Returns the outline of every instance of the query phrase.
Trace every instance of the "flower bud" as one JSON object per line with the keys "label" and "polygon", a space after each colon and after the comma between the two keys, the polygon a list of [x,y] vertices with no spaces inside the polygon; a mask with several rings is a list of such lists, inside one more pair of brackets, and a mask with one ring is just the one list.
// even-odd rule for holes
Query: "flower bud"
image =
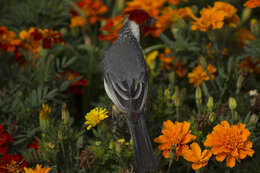
{"label": "flower bud", "polygon": [[211,112],[212,110],[214,105],[214,101],[212,96],[211,95],[208,99],[207,106],[208,107]]}
{"label": "flower bud", "polygon": [[199,59],[200,65],[201,65],[203,69],[207,69],[207,64],[206,59],[202,56],[201,55]]}
{"label": "flower bud", "polygon": [[242,11],[241,23],[243,23],[247,21],[250,17],[252,12],[252,9],[250,8],[244,8],[243,13]]}
{"label": "flower bud", "polygon": [[51,107],[47,104],[42,104],[42,108],[39,113],[40,125],[41,130],[44,131],[48,129],[50,125],[49,121],[49,117],[51,113]]}
{"label": "flower bud", "polygon": [[251,19],[250,22],[250,28],[251,32],[255,35],[258,35],[259,33],[259,25],[257,20],[255,19]]}
{"label": "flower bud", "polygon": [[235,110],[237,106],[237,104],[236,100],[232,97],[230,97],[229,100],[229,107],[231,110]]}
{"label": "flower bud", "polygon": [[202,94],[201,89],[202,88],[198,87],[197,86],[195,94],[196,102],[197,104],[201,104],[202,102]]}
{"label": "flower bud", "polygon": [[62,115],[62,119],[65,125],[68,125],[70,120],[70,116],[68,111],[66,103],[65,102],[62,106],[61,113]]}
{"label": "flower bud", "polygon": [[209,115],[209,120],[210,122],[214,122],[216,118],[216,114],[213,112],[212,111]]}
{"label": "flower bud", "polygon": [[257,123],[259,119],[259,116],[255,114],[254,114],[250,117],[249,124],[255,126]]}

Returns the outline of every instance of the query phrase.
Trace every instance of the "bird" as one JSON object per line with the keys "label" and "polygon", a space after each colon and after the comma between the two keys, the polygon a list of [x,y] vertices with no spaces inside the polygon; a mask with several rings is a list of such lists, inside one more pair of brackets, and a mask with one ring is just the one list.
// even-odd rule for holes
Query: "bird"
{"label": "bird", "polygon": [[105,51],[102,62],[104,77],[104,87],[108,96],[113,103],[122,113],[126,120],[133,142],[134,153],[138,172],[143,173],[150,171],[155,171],[157,168],[157,164],[147,128],[144,115],[148,88],[147,69],[140,43],[140,39],[151,29],[156,20],[143,10],[139,9],[135,9],[127,12],[129,16],[125,20],[117,38],[113,44]]}

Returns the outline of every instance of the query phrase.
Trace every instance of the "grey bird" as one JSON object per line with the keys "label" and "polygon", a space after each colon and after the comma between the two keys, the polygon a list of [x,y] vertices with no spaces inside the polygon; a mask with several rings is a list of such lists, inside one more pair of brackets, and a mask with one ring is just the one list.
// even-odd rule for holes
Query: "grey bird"
{"label": "grey bird", "polygon": [[124,22],[117,39],[105,53],[103,58],[104,84],[105,89],[108,96],[116,106],[123,114],[126,119],[129,130],[133,141],[134,153],[135,155],[137,168],[140,173],[144,173],[148,171],[156,171],[157,165],[150,139],[147,129],[144,114],[145,105],[148,89],[148,85],[146,69],[146,65],[142,51],[142,48],[139,42],[141,37],[146,33],[155,21],[155,19],[148,15],[145,11],[136,9],[128,12],[129,16]]}

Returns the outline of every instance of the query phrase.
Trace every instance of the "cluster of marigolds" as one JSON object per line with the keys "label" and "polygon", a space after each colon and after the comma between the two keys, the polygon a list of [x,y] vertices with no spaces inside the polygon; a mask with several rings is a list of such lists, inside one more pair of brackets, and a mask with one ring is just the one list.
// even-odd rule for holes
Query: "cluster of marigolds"
{"label": "cluster of marigolds", "polygon": [[[221,162],[225,160],[228,167],[234,167],[236,162],[254,154],[252,147],[252,143],[249,139],[250,133],[245,124],[239,123],[235,125],[230,125],[227,121],[223,121],[214,127],[212,133],[209,134],[203,144],[209,148],[202,151],[201,145],[196,142],[190,143],[197,138],[191,134],[190,123],[186,122],[174,122],[168,120],[163,123],[162,135],[154,139],[154,142],[159,143],[159,148],[165,158],[174,157],[177,161],[180,156],[192,163],[192,168],[196,170],[207,165],[212,155],[215,155],[217,161]],[[191,30],[196,30],[204,32],[211,30],[220,29],[225,25],[235,28],[239,24],[240,19],[234,6],[225,2],[215,2],[213,6],[209,6],[200,10],[200,17],[195,16],[192,9],[189,7],[175,9],[167,4],[177,5],[188,0],[158,0],[154,1],[148,0],[135,0],[127,2],[124,12],[125,13],[131,10],[139,8],[144,10],[157,19],[156,26],[151,34],[155,37],[159,37],[160,33],[165,31],[175,22],[179,20],[192,20]],[[39,59],[41,49],[50,49],[55,44],[66,44],[60,32],[49,29],[31,28],[27,30],[23,30],[18,34],[9,30],[4,26],[0,26],[0,51],[13,52],[16,61],[21,65],[25,65],[26,61],[21,51],[26,52],[32,51]],[[124,15],[119,15],[112,18],[106,18],[102,16],[109,10],[100,0],[82,0],[76,3],[77,7],[83,12],[80,15],[74,8],[70,11],[72,16],[69,28],[91,26],[98,22],[101,24],[100,31],[99,40],[114,41],[117,37],[124,20]],[[176,58],[170,48],[165,48],[164,52],[159,54],[158,50],[152,52],[146,56],[146,61],[149,66],[158,56],[161,63],[161,67],[169,71],[174,69],[178,77],[182,78],[187,75],[190,82],[196,87],[200,86],[203,82],[215,78],[214,74],[218,70],[212,65],[208,63],[206,67],[207,71],[199,64],[188,74],[182,59],[174,64],[173,62]],[[13,139],[8,133],[3,130],[3,126],[0,125],[0,172],[20,172],[33,173],[38,172],[47,173],[51,169],[48,167],[42,168],[42,165],[37,165],[35,170],[28,168],[29,164],[21,155],[13,155],[8,153],[8,147],[12,144]],[[57,78],[72,80],[71,91],[79,95],[83,92],[81,86],[87,85],[87,80],[83,79],[75,81],[73,80],[80,76],[79,72],[74,72],[68,69],[65,73],[61,73]],[[107,110],[97,108],[85,115],[87,128],[89,130],[94,127],[107,117]],[[253,62],[252,58],[248,57],[238,65],[243,71],[260,73],[260,68],[255,68],[260,62]],[[256,38],[246,29],[240,29],[237,34],[238,36],[237,41],[238,47],[242,47],[246,40],[255,40]],[[46,119],[52,111],[48,105],[43,105],[40,115],[42,119]],[[249,8],[253,8],[260,7],[260,0],[249,0],[243,5]],[[209,58],[214,58],[214,49],[211,42],[207,46]],[[39,146],[34,142],[27,147],[38,150]],[[229,51],[224,48],[221,54],[226,55]]]}
{"label": "cluster of marigolds", "polygon": [[[2,125],[0,125],[0,172],[3,173],[24,173],[22,172],[29,173],[47,173],[52,169],[47,166],[47,167],[42,168],[42,165],[37,164],[35,169],[30,168],[29,166],[29,162],[26,161],[23,156],[19,155],[15,155],[8,153],[8,149],[11,144],[12,144],[13,140],[12,136],[11,136],[4,130]],[[37,141],[33,141],[32,143],[28,145],[28,149],[33,149],[36,153],[39,148]]]}

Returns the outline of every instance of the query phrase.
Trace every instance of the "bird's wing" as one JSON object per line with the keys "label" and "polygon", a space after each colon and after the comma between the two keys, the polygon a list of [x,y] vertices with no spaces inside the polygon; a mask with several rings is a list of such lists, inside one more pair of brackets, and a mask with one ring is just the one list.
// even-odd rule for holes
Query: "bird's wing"
{"label": "bird's wing", "polygon": [[116,79],[113,78],[115,78],[112,73],[106,73],[104,77],[104,83],[105,89],[109,97],[113,102],[121,111],[126,113],[130,111],[135,112],[140,112],[143,110],[145,103],[148,88],[145,74],[140,74],[140,78],[138,79],[131,79],[128,81],[120,81]]}

